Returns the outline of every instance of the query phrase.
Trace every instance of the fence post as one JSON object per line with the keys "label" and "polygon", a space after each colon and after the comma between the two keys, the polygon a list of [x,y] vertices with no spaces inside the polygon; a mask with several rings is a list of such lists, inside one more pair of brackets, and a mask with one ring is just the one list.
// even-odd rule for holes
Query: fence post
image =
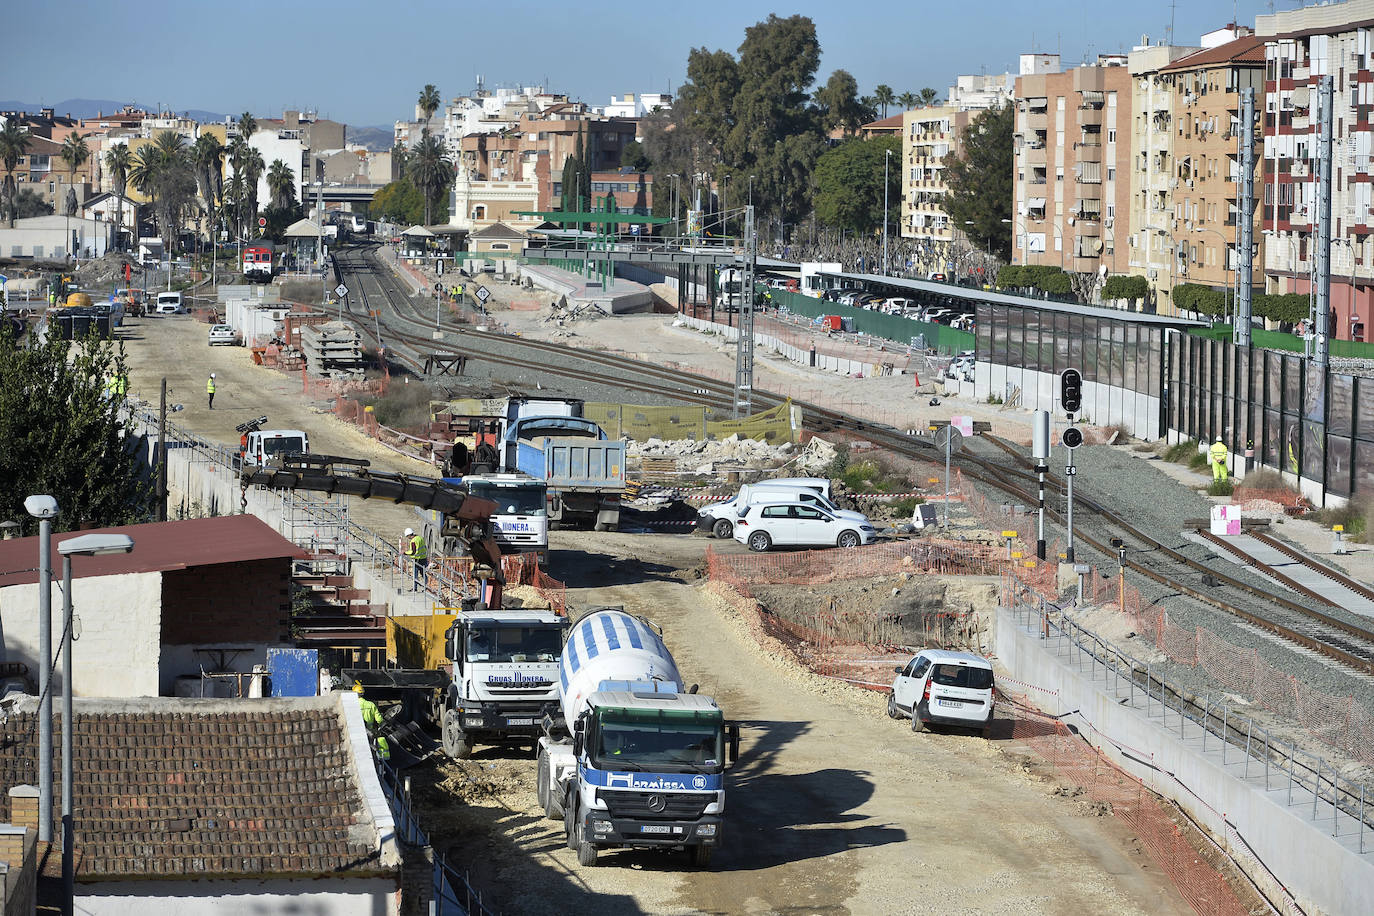
{"label": "fence post", "polygon": [[1320,784],[1323,759],[1319,757],[1317,759],[1317,767],[1315,772],[1314,787],[1314,796],[1312,817],[1315,823],[1317,815],[1317,811],[1320,794]]}
{"label": "fence post", "polygon": [[1294,777],[1294,768],[1295,740],[1290,741],[1290,751],[1288,768],[1289,776],[1289,780],[1287,794],[1286,806],[1291,806],[1291,799]]}
{"label": "fence post", "polygon": [[1359,853],[1364,854],[1365,804],[1365,799],[1366,787],[1362,781],[1359,814],[1360,825],[1359,846]]}
{"label": "fence post", "polygon": [[1223,768],[1226,766],[1228,741],[1227,740],[1227,721],[1228,707],[1223,705],[1222,728],[1222,760]]}
{"label": "fence post", "polygon": [[1206,753],[1208,729],[1207,724],[1209,720],[1210,702],[1209,694],[1204,700],[1203,723],[1202,746],[1202,753]]}
{"label": "fence post", "polygon": [[1333,765],[1333,788],[1332,793],[1333,815],[1333,837],[1338,837],[1339,813],[1339,772]]}
{"label": "fence post", "polygon": [[1245,757],[1244,779],[1248,779],[1248,770],[1251,760],[1251,735],[1253,724],[1253,718],[1247,718],[1247,731]]}

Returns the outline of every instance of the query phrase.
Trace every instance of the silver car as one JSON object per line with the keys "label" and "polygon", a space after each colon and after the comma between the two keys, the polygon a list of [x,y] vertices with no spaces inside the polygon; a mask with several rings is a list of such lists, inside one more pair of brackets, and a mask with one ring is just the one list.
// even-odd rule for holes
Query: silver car
{"label": "silver car", "polygon": [[225,345],[234,346],[238,344],[238,337],[236,332],[232,326],[220,324],[212,326],[209,331],[208,342],[210,346],[221,345]]}

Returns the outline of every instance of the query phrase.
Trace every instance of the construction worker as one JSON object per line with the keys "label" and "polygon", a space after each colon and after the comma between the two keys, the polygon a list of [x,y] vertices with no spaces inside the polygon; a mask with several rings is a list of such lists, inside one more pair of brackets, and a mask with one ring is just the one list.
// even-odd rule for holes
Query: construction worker
{"label": "construction worker", "polygon": [[216,375],[212,372],[209,376],[206,388],[207,392],[209,409],[213,410],[213,403],[216,391]]}
{"label": "construction worker", "polygon": [[376,704],[364,696],[364,688],[361,682],[355,681],[352,688],[353,692],[358,695],[360,709],[364,724],[380,759],[389,760],[390,754],[388,741],[380,732],[384,720]]}
{"label": "construction worker", "polygon": [[1213,471],[1215,481],[1219,482],[1228,480],[1228,464],[1229,452],[1219,433],[1209,451],[1209,456]]}
{"label": "construction worker", "polygon": [[427,548],[424,538],[408,527],[404,532],[405,542],[405,555],[412,564],[414,580],[412,591],[417,591],[421,582],[428,563]]}

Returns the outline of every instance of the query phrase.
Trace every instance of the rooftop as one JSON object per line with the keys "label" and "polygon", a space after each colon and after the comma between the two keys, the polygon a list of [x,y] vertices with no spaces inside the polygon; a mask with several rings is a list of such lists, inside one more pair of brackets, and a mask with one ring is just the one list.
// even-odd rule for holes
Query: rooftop
{"label": "rooftop", "polygon": [[1245,36],[1212,48],[1206,48],[1180,58],[1161,68],[1161,72],[1188,71],[1228,63],[1241,63],[1263,66],[1265,61],[1265,39],[1254,36]]}
{"label": "rooftop", "polygon": [[[75,578],[180,570],[192,567],[287,557],[300,558],[307,554],[254,516],[247,514],[116,527],[54,535],[53,568],[61,567],[57,546],[67,539],[93,533],[126,534],[134,539],[135,547],[131,553],[84,557],[72,566]],[[38,540],[37,536],[0,541],[0,588],[37,582]]]}
{"label": "rooftop", "polygon": [[[297,877],[383,873],[381,841],[362,798],[339,698],[237,701],[155,699],[135,701],[77,701],[73,771],[76,871],[79,880],[252,876]],[[5,786],[37,783],[36,698],[28,698],[0,722],[0,778]],[[0,821],[11,817],[9,795],[0,793]]]}

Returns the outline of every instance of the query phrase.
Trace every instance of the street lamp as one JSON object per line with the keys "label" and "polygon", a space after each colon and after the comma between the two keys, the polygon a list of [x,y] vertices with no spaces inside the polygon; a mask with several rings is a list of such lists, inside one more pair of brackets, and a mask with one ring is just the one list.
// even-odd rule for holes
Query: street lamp
{"label": "street lamp", "polygon": [[888,188],[889,162],[893,152],[889,147],[885,150],[884,165],[884,213],[883,236],[883,276],[888,275]]}
{"label": "street lamp", "polygon": [[[1002,219],[1001,223],[1013,225],[1014,229],[1016,225],[1020,225],[1027,239],[1026,263],[1029,264],[1029,255],[1031,251],[1029,247],[1028,234],[1028,226],[1024,220],[1016,218],[1011,219]],[[1058,227],[1052,222],[1045,221],[1053,233],[1053,237],[1057,239],[1061,242],[1061,270],[1063,270],[1064,239]],[[1014,244],[1013,249],[1013,257],[1016,246]],[[1044,253],[1043,249],[1040,253]]]}
{"label": "street lamp", "polygon": [[1226,262],[1225,270],[1232,272],[1232,281],[1228,292],[1230,300],[1224,294],[1224,310],[1227,315],[1231,316],[1235,297],[1238,278],[1235,273],[1235,269],[1230,264],[1229,250],[1227,246],[1229,242],[1225,235],[1218,230],[1209,227],[1195,226],[1192,231],[1199,232],[1209,232],[1218,236],[1223,242],[1222,249],[1226,256]]}
{"label": "street lamp", "polygon": [[51,695],[49,689],[52,657],[51,644],[51,522],[60,513],[57,501],[50,495],[33,495],[26,498],[24,506],[29,515],[39,520],[39,723],[39,842],[51,842],[52,814],[52,717]]}
{"label": "street lamp", "polygon": [[62,750],[61,754],[62,780],[62,862],[64,914],[71,916],[74,910],[74,833],[73,810],[73,689],[72,636],[73,614],[72,591],[72,556],[92,556],[130,552],[134,546],[134,540],[127,535],[107,534],[91,534],[63,540],[57,547],[63,558],[63,621],[62,649],[63,667]]}
{"label": "street lamp", "polygon": [[749,204],[751,208],[753,206],[752,193],[753,187],[753,183],[755,179],[755,175],[751,174],[749,177]]}

